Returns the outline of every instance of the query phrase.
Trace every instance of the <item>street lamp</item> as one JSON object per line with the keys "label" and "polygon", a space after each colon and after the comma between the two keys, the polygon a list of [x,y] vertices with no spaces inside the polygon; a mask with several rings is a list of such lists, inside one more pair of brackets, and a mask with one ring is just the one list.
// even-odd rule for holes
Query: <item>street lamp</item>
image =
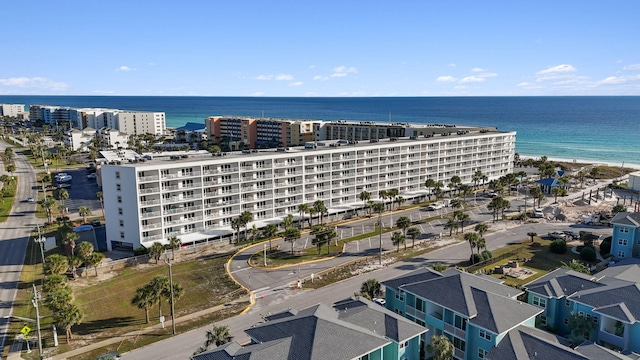
{"label": "street lamp", "polygon": [[379,236],[379,263],[382,267],[382,227],[381,216],[382,210],[381,212],[379,208],[378,211],[378,216]]}
{"label": "street lamp", "polygon": [[174,297],[172,273],[172,266],[170,258],[169,259],[167,255],[167,258],[165,258],[165,263],[168,265],[169,269],[170,288],[171,304],[172,329],[172,334],[175,335],[176,333],[175,322],[174,301]]}
{"label": "street lamp", "polygon": [[46,238],[42,236],[41,235],[39,225],[37,225],[37,231],[38,235],[34,240],[35,242],[39,244],[41,255],[43,269],[43,273],[44,275],[45,267],[45,261],[44,257],[43,244],[46,240]]}
{"label": "street lamp", "polygon": [[264,264],[265,269],[267,266],[267,247],[266,243],[264,244],[263,245],[263,250]]}
{"label": "street lamp", "polygon": [[[32,304],[34,305],[36,312],[36,320],[38,339],[39,358],[42,359],[43,357],[42,341],[40,327],[40,321],[39,310],[38,301],[41,297],[40,293],[38,292],[37,292],[35,284],[33,284],[33,293]],[[27,342],[28,344],[28,340],[27,338]]]}

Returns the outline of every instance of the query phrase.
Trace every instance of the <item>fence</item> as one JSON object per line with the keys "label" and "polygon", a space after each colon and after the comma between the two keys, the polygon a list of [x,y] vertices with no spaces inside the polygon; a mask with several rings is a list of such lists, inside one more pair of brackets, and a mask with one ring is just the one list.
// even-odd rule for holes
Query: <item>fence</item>
{"label": "fence", "polygon": [[522,252],[525,246],[521,245],[514,249],[497,256],[472,265],[465,268],[465,271],[472,273],[483,267],[496,263],[513,256],[518,254]]}

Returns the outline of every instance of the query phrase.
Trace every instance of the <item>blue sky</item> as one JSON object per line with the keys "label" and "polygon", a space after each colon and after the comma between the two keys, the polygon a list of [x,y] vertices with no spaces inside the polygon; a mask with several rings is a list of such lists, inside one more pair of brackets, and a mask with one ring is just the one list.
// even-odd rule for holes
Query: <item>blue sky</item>
{"label": "blue sky", "polygon": [[73,0],[47,1],[3,1],[0,25],[3,46],[0,58],[0,95],[162,95],[229,96],[449,96],[640,95],[640,0],[598,1],[512,1],[374,1],[164,1],[77,1]]}

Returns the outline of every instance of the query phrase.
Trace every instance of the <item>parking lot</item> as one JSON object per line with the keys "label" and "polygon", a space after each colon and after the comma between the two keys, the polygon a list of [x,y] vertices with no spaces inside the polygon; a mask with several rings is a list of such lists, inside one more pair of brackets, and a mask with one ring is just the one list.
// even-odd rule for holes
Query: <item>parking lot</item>
{"label": "parking lot", "polygon": [[[101,210],[100,203],[96,195],[99,190],[95,179],[87,179],[88,171],[83,168],[79,168],[75,169],[66,169],[59,171],[71,175],[72,179],[69,183],[71,186],[65,189],[69,192],[69,198],[64,202],[72,216],[77,215],[78,207],[85,206],[92,210],[93,216],[102,215]],[[52,184],[55,188],[58,184],[54,177],[56,173],[52,173]]]}

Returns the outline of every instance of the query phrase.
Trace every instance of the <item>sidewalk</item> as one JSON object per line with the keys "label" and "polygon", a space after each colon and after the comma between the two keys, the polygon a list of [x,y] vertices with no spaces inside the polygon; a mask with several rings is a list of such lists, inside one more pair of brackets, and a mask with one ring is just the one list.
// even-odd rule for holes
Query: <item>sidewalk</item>
{"label": "sidewalk", "polygon": [[[61,360],[76,356],[114,344],[122,342],[122,341],[130,338],[134,338],[142,334],[146,334],[162,328],[162,324],[159,323],[140,330],[134,331],[128,333],[72,350],[68,352],[48,357],[43,357],[44,359]],[[199,318],[202,316],[224,309],[228,304],[238,304],[246,301],[239,299],[227,304],[219,305],[180,317],[175,320],[176,324]],[[21,352],[23,345],[22,341],[14,340],[14,343],[11,347],[8,355],[7,360],[17,360],[22,359]],[[165,322],[165,326],[171,326],[170,321]]]}

